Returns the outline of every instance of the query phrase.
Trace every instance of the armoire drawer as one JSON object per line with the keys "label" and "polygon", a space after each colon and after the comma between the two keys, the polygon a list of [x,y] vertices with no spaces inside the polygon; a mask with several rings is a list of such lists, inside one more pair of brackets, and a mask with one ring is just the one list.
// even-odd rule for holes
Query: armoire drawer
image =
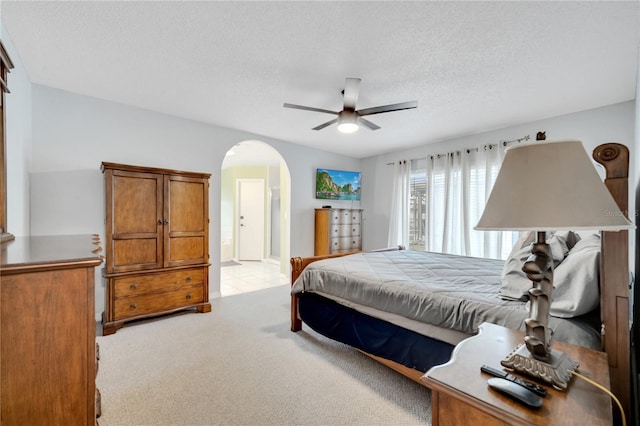
{"label": "armoire drawer", "polygon": [[182,288],[178,290],[161,293],[155,293],[139,296],[116,299],[114,305],[115,317],[115,321],[138,316],[177,309],[191,305],[204,302],[204,285]]}
{"label": "armoire drawer", "polygon": [[115,298],[128,297],[160,292],[173,291],[188,286],[192,286],[203,285],[205,278],[205,272],[203,268],[193,268],[152,274],[124,276],[124,277],[113,278]]}

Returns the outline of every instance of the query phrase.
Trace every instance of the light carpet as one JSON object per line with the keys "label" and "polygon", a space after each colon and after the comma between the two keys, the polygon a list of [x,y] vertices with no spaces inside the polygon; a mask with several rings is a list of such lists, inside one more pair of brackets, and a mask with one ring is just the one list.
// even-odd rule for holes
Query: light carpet
{"label": "light carpet", "polygon": [[167,316],[158,319],[128,324],[114,335],[98,337],[101,355],[97,383],[102,395],[102,415],[99,420],[100,426],[131,425],[431,425],[431,406],[429,390],[372,360],[352,348],[321,336],[304,325],[302,331],[294,333],[289,330],[290,302],[288,284],[264,290],[212,300],[212,313],[201,314],[192,312]]}

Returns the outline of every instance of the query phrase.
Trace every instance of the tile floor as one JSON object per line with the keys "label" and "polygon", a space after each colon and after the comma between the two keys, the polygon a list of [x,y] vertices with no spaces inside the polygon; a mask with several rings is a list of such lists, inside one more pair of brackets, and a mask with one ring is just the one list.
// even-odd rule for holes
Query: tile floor
{"label": "tile floor", "polygon": [[279,273],[279,263],[271,259],[266,261],[242,261],[237,265],[225,266],[221,267],[221,297],[228,296],[291,283],[290,279],[287,275]]}

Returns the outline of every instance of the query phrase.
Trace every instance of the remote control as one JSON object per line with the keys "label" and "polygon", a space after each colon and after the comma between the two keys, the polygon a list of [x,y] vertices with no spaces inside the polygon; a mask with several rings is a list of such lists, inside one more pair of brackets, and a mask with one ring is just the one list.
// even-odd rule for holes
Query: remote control
{"label": "remote control", "polygon": [[517,384],[543,397],[548,393],[546,388],[542,386],[532,382],[524,380],[501,370],[496,369],[487,365],[483,365],[480,370],[493,376],[507,380]]}
{"label": "remote control", "polygon": [[513,382],[500,378],[492,378],[488,380],[488,386],[511,397],[521,403],[533,408],[540,408],[542,405],[542,400],[539,396],[523,387],[518,385]]}

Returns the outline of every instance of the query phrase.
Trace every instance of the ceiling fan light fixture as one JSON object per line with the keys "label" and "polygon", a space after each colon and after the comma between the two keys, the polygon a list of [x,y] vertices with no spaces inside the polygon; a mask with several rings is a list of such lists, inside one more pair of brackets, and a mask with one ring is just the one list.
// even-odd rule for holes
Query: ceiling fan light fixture
{"label": "ceiling fan light fixture", "polygon": [[282,107],[330,114],[338,117],[312,128],[315,132],[337,123],[339,132],[347,134],[352,133],[357,131],[361,125],[371,130],[377,130],[381,128],[364,117],[370,115],[417,108],[417,101],[404,102],[400,103],[384,105],[357,110],[356,105],[361,79],[357,78],[347,78],[345,82],[345,88],[342,92],[343,98],[343,110],[338,112],[326,109],[286,103]]}
{"label": "ceiling fan light fixture", "polygon": [[338,130],[343,133],[348,134],[356,132],[359,128],[358,124],[352,123],[342,123],[338,125]]}
{"label": "ceiling fan light fixture", "polygon": [[348,134],[356,132],[359,128],[358,123],[358,117],[355,111],[350,111],[347,110],[340,112],[338,119],[338,125],[337,127],[339,131],[343,133]]}

